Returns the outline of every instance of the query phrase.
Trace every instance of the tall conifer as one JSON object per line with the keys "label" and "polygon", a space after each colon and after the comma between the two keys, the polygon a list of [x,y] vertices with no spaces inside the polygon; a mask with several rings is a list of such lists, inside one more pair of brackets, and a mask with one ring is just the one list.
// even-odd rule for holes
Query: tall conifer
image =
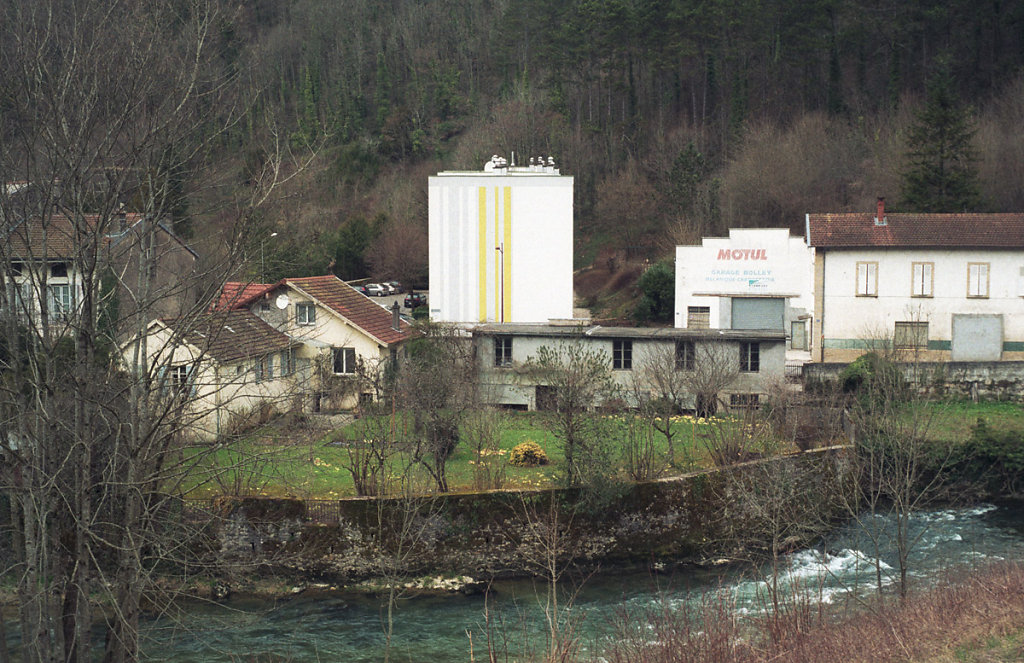
{"label": "tall conifer", "polygon": [[907,167],[903,175],[902,201],[908,211],[927,212],[956,212],[976,210],[980,202],[976,156],[972,141],[975,131],[971,109],[960,104],[948,60],[940,59],[927,85],[927,99],[924,108],[918,112],[915,123],[908,134],[906,155]]}

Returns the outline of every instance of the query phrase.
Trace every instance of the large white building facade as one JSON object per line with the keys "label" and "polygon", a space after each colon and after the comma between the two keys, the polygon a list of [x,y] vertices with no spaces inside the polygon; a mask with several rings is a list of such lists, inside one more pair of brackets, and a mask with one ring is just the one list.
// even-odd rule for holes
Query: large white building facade
{"label": "large white building facade", "polygon": [[886,213],[881,203],[876,213],[807,214],[808,244],[815,248],[815,286],[816,296],[814,361],[847,362],[872,349],[892,350],[922,361],[988,362],[1024,359],[1024,214],[920,214]]}
{"label": "large white building facade", "polygon": [[685,329],[772,330],[785,333],[789,350],[799,353],[810,349],[810,323],[813,310],[813,253],[801,237],[791,236],[788,229],[731,229],[728,238],[705,238],[698,246],[680,246],[676,248],[676,288],[675,327]]}
{"label": "large white building facade", "polygon": [[432,320],[453,323],[509,322],[538,323],[572,318],[573,304],[572,260],[573,252],[573,177],[561,175],[550,159],[528,166],[507,166],[502,159],[494,157],[481,172],[442,172],[429,179],[429,267],[430,315]]}

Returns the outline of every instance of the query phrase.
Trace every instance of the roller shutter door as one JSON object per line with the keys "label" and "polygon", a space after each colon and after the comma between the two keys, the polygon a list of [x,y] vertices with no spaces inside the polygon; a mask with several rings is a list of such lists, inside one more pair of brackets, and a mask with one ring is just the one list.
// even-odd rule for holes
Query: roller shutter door
{"label": "roller shutter door", "polygon": [[732,298],[732,329],[761,329],[784,330],[784,314],[785,302],[784,298]]}

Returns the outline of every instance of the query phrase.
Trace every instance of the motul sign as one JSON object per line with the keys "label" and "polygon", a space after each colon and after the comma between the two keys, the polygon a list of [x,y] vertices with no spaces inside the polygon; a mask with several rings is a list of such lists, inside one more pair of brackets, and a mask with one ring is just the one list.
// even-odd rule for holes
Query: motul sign
{"label": "motul sign", "polygon": [[717,260],[768,260],[766,249],[723,249],[718,250]]}

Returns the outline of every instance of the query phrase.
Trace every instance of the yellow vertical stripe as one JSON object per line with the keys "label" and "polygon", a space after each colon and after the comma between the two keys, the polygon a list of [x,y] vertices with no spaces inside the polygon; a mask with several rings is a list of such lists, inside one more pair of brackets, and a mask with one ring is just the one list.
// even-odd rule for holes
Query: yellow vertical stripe
{"label": "yellow vertical stripe", "polygon": [[[500,269],[501,251],[495,250],[495,321],[503,321],[501,317],[500,303],[501,299],[501,273]],[[500,205],[499,188],[495,186],[494,231],[494,240],[497,247],[500,242],[500,229],[499,225],[500,215]]]}
{"label": "yellow vertical stripe", "polygon": [[512,274],[511,265],[511,208],[512,204],[511,187],[507,185],[504,189],[504,235],[502,256],[503,260],[503,320],[512,321],[511,310],[511,278]]}
{"label": "yellow vertical stripe", "polygon": [[479,278],[478,290],[479,298],[478,316],[480,322],[486,322],[487,304],[487,261],[488,257],[487,226],[487,194],[486,187],[480,186],[478,190],[478,208]]}

